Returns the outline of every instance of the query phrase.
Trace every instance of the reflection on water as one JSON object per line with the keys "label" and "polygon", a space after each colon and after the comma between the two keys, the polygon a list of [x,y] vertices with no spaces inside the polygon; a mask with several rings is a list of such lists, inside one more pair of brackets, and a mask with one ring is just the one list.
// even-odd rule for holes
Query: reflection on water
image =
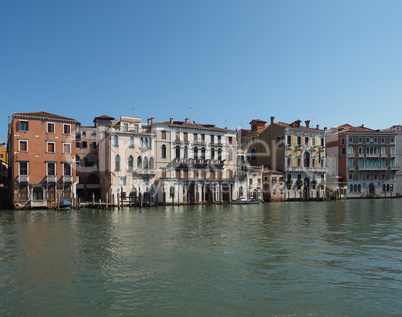
{"label": "reflection on water", "polygon": [[27,211],[5,211],[0,213],[0,316],[29,315],[134,315],[207,315],[336,316],[398,316],[402,314],[402,213],[399,200],[354,200],[328,203],[273,203],[260,205],[167,207],[108,211],[83,209],[77,212]]}

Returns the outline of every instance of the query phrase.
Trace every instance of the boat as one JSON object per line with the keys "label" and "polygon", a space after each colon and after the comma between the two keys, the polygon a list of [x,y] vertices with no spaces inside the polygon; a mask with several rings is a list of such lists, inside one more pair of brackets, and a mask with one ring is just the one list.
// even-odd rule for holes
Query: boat
{"label": "boat", "polygon": [[260,204],[261,202],[261,200],[248,199],[244,198],[239,198],[237,199],[232,201],[231,204]]}
{"label": "boat", "polygon": [[62,210],[70,210],[72,207],[71,203],[67,200],[61,200],[59,204],[59,209]]}

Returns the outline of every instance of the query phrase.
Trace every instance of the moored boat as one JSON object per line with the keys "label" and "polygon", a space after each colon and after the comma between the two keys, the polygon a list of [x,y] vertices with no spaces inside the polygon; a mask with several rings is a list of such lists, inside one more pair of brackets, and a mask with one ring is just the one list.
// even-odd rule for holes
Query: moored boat
{"label": "moored boat", "polygon": [[255,200],[251,199],[249,200],[245,198],[240,198],[235,200],[234,200],[230,203],[233,204],[260,204],[261,202],[261,200]]}
{"label": "moored boat", "polygon": [[71,203],[67,200],[61,200],[59,205],[59,209],[62,210],[70,210],[72,207]]}

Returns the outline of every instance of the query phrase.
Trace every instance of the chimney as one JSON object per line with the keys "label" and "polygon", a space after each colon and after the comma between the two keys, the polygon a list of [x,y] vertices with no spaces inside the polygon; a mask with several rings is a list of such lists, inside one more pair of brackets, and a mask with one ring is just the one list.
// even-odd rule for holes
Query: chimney
{"label": "chimney", "polygon": [[324,127],[324,131],[328,130],[327,129],[327,127]]}
{"label": "chimney", "polygon": [[150,117],[152,118],[148,118],[147,121],[148,126],[152,126],[154,123],[154,117]]}
{"label": "chimney", "polygon": [[317,124],[316,129],[319,130],[319,125],[318,126]]}
{"label": "chimney", "polygon": [[188,123],[189,119],[190,118],[185,118],[185,123]]}
{"label": "chimney", "polygon": [[361,127],[364,127],[364,124],[362,124]]}
{"label": "chimney", "polygon": [[305,123],[307,128],[311,127],[310,126],[310,120],[306,120]]}
{"label": "chimney", "polygon": [[275,117],[273,116],[270,117],[271,121],[271,124],[273,124],[275,119]]}
{"label": "chimney", "polygon": [[153,126],[154,122],[154,117],[151,117],[151,123]]}
{"label": "chimney", "polygon": [[170,124],[173,124],[173,118],[170,118]]}

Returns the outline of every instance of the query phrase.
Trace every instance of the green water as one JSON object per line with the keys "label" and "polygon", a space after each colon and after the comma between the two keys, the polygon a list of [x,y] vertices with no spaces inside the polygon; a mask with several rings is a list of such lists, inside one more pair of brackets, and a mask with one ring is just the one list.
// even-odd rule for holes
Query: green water
{"label": "green water", "polygon": [[337,202],[286,203],[268,203],[259,205],[166,207],[116,210],[112,211],[83,209],[77,212],[27,211],[0,211],[0,316],[258,316],[402,316],[402,200],[355,200]]}

